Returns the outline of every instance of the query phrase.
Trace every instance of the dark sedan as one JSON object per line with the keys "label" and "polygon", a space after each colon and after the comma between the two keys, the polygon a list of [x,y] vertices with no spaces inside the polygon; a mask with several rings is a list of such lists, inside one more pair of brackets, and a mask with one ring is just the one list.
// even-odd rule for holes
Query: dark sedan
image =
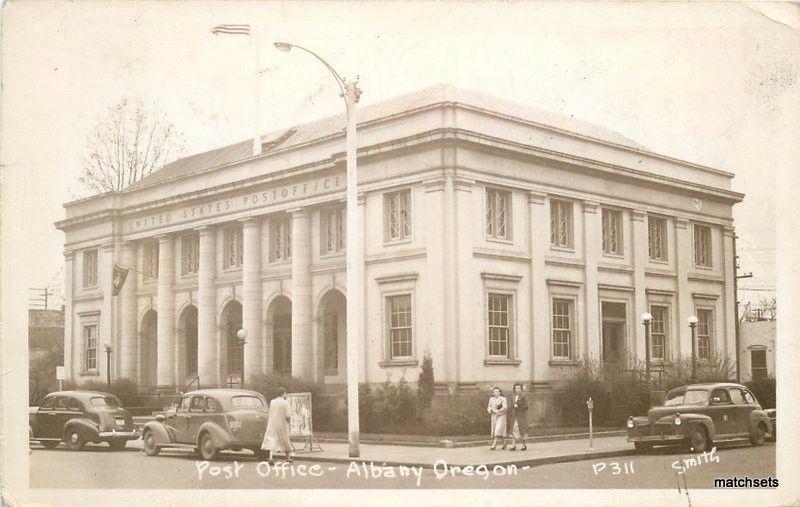
{"label": "dark sedan", "polygon": [[119,450],[126,446],[127,441],[135,439],[139,436],[134,427],[131,414],[121,406],[120,400],[115,396],[107,393],[94,391],[63,391],[47,394],[38,407],[29,407],[29,432],[30,440],[39,442],[47,448],[53,448],[63,441],[69,450],[79,450],[88,442],[107,442],[112,449]]}
{"label": "dark sedan", "polygon": [[761,407],[752,392],[740,384],[728,383],[706,383],[689,385],[673,389],[667,395],[663,406],[651,408],[646,416],[630,417],[627,422],[628,441],[633,442],[637,450],[647,450],[656,445],[685,445],[695,452],[702,452],[710,448],[713,443],[738,440],[749,440],[754,446],[763,444],[767,435],[772,433],[772,424],[769,417]]}

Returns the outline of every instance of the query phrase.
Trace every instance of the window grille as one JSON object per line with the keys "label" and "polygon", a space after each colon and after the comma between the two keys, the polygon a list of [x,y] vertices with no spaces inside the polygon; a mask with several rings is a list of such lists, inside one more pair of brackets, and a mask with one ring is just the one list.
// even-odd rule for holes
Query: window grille
{"label": "window grille", "polygon": [[553,200],[551,203],[551,245],[558,247],[571,248],[573,244],[572,219],[573,209],[572,203],[564,201]]}
{"label": "window grille", "polygon": [[511,295],[489,293],[487,307],[488,311],[488,334],[489,356],[498,356],[506,358],[510,357],[511,319]]}
{"label": "window grille", "polygon": [[411,234],[410,191],[405,190],[387,194],[385,198],[388,215],[387,234],[389,240],[401,240],[410,238]]}
{"label": "window grille", "polygon": [[199,263],[199,235],[195,233],[182,236],[181,241],[182,267],[182,275],[188,275],[198,273]]}
{"label": "window grille", "polygon": [[648,246],[650,260],[667,261],[666,219],[657,217],[648,217]]}
{"label": "window grille", "polygon": [[275,218],[270,223],[270,261],[273,262],[285,261],[291,259],[291,244],[292,240],[291,233],[291,221],[289,217]]}
{"label": "window grille", "polygon": [[143,249],[143,276],[145,280],[153,280],[158,278],[159,249],[159,245],[157,241],[151,241],[144,244]]}
{"label": "window grille", "polygon": [[694,226],[694,249],[695,265],[705,267],[712,267],[711,246],[711,232],[710,227],[696,224]]}
{"label": "window grille", "polygon": [[224,228],[223,243],[223,269],[235,269],[243,267],[243,229],[241,225],[237,225]]}
{"label": "window grille", "polygon": [[97,267],[98,260],[98,251],[96,249],[88,250],[83,252],[83,288],[92,288],[97,286],[98,265]]}
{"label": "window grille", "polygon": [[411,298],[410,294],[387,297],[389,320],[388,325],[389,329],[390,353],[390,358],[400,358],[412,356],[412,319]]}
{"label": "window grille", "polygon": [[622,214],[620,210],[602,209],[602,244],[603,252],[608,254],[623,255]]}
{"label": "window grille", "polygon": [[510,239],[509,209],[511,200],[511,196],[510,192],[487,188],[486,193],[486,233],[488,237],[499,239]]}

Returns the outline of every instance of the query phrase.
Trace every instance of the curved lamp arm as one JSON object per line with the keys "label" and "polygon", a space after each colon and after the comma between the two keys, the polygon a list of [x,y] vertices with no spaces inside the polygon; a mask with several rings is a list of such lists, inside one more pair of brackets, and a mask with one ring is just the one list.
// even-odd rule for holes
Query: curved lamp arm
{"label": "curved lamp arm", "polygon": [[340,89],[343,99],[346,95],[346,82],[335,70],[331,65],[327,63],[324,59],[314,52],[304,47],[284,42],[275,42],[274,46],[279,50],[287,52],[294,48],[299,49],[308,53],[314,57],[328,69],[335,79]]}

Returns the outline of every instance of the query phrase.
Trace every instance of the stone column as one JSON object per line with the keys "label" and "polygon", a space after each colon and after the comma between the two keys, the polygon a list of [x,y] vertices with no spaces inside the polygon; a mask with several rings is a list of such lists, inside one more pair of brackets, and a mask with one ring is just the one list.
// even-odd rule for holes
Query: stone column
{"label": "stone column", "polygon": [[677,313],[676,320],[677,330],[674,334],[675,338],[675,347],[672,356],[676,358],[682,354],[692,356],[691,330],[688,324],[688,318],[695,313],[693,299],[689,288],[688,275],[693,263],[693,242],[688,220],[680,217],[676,219],[676,245],[675,250],[677,274]]}
{"label": "stone column", "polygon": [[175,386],[175,352],[174,283],[174,239],[170,236],[160,236],[159,240],[159,257],[157,291],[157,351],[158,357],[157,386],[170,387]]}
{"label": "stone column", "polygon": [[586,201],[583,203],[584,221],[585,284],[587,335],[584,349],[587,355],[595,359],[600,360],[602,339],[600,332],[600,320],[599,316],[600,310],[598,288],[598,260],[602,246],[601,241],[602,220],[601,213],[598,213],[598,203]]}
{"label": "stone column", "polygon": [[[136,291],[137,287],[137,271],[130,270],[119,295],[121,299],[120,322],[120,345],[119,349],[120,369],[120,376],[134,380],[138,379],[138,342],[139,338]],[[122,264],[127,268],[135,268],[137,264],[136,252],[137,244],[132,242],[125,242],[122,246]]]}
{"label": "stone column", "polygon": [[257,374],[263,373],[263,355],[264,337],[262,327],[262,295],[260,275],[261,271],[261,231],[260,220],[251,218],[243,221],[243,245],[244,249],[243,270],[243,305],[242,310],[243,328],[247,333],[246,343],[244,347],[244,375],[245,379]]}
{"label": "stone column", "polygon": [[542,373],[548,371],[551,343],[548,331],[550,327],[549,317],[550,313],[547,289],[545,261],[550,242],[550,227],[546,195],[535,191],[530,191],[528,195],[528,202],[530,217],[531,256],[531,301],[532,305],[531,316],[532,327],[531,362],[531,380],[542,380]]}
{"label": "stone column", "polygon": [[220,382],[219,375],[217,333],[217,316],[216,291],[214,283],[216,276],[216,230],[211,227],[203,227],[199,231],[198,302],[198,368],[199,384],[204,387],[218,387]]}
{"label": "stone column", "polygon": [[645,357],[645,335],[644,326],[641,320],[641,315],[648,311],[646,292],[646,276],[645,271],[649,256],[648,243],[648,224],[646,211],[634,210],[632,215],[633,223],[632,231],[634,276],[634,296],[633,321],[635,325],[635,340],[631,342],[632,348],[631,353],[643,361]]}
{"label": "stone column", "polygon": [[65,264],[64,268],[65,286],[64,290],[65,304],[65,313],[64,317],[65,321],[64,332],[64,363],[66,375],[69,380],[75,380],[75,372],[73,370],[73,361],[75,344],[80,342],[79,337],[75,337],[73,314],[74,270],[75,255],[74,251],[64,250],[64,256]]}
{"label": "stone column", "polygon": [[292,297],[292,375],[311,381],[315,381],[313,365],[317,361],[313,356],[312,339],[312,298],[310,212],[304,208],[293,210],[291,222],[292,232],[292,279],[291,283]]}

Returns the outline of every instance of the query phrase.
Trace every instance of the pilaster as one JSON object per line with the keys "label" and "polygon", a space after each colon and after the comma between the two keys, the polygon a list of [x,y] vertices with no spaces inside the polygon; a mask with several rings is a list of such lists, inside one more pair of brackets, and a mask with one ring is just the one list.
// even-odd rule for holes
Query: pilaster
{"label": "pilaster", "polygon": [[216,229],[212,227],[203,227],[199,231],[198,299],[198,369],[199,385],[206,387],[216,387],[220,385],[219,351],[220,345],[217,330],[217,313],[215,281],[216,275]]}

